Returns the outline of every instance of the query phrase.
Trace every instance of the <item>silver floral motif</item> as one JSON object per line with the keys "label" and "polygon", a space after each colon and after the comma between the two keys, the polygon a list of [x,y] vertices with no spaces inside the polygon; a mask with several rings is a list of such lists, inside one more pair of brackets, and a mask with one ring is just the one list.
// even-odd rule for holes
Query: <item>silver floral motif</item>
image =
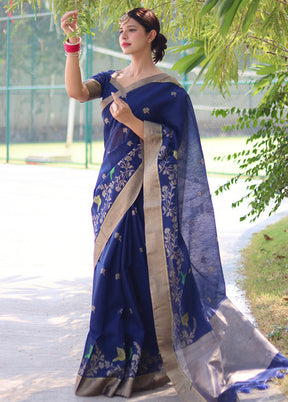
{"label": "silver floral motif", "polygon": [[87,363],[86,363],[84,358],[82,361],[79,373],[80,376],[84,376],[88,378],[92,378],[97,377],[98,371],[105,369],[112,373],[114,377],[121,377],[122,370],[119,364],[114,364],[108,360],[105,360],[105,357],[96,343],[95,344],[91,356]]}
{"label": "silver floral motif", "polygon": [[120,243],[122,241],[122,237],[117,231],[114,236],[114,238],[118,240]]}
{"label": "silver floral motif", "polygon": [[[112,198],[112,194],[116,191],[118,194],[123,189],[129,179],[135,172],[135,168],[132,163],[133,158],[137,155],[139,159],[142,159],[141,146],[140,144],[137,144],[114,168],[113,173],[112,180],[101,183],[97,188],[97,196],[99,195],[102,201],[101,206],[97,211],[97,213],[92,215],[92,221],[94,229],[95,235],[96,236],[108,212],[114,201]],[[108,177],[109,175],[105,176]]]}
{"label": "silver floral motif", "polygon": [[[177,335],[174,339],[179,339],[181,347],[191,344],[194,340],[196,329],[196,321],[194,317],[189,317],[188,313],[183,314],[182,310],[183,288],[187,275],[191,275],[191,269],[187,272],[182,272],[183,268],[184,256],[182,251],[178,243],[179,231],[178,227],[176,190],[177,182],[177,163],[170,162],[178,158],[171,158],[171,154],[175,155],[175,151],[171,142],[174,139],[172,133],[164,129],[162,130],[164,143],[161,147],[158,156],[158,166],[159,176],[162,177],[161,195],[162,201],[162,213],[165,218],[166,223],[164,227],[164,238],[165,250],[167,259],[172,305],[174,313],[174,330]],[[170,144],[167,147],[166,143]]]}

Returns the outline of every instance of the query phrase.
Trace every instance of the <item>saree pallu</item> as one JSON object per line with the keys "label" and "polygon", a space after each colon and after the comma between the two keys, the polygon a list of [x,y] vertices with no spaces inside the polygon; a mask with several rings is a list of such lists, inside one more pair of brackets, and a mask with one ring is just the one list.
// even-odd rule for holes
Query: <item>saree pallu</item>
{"label": "saree pallu", "polygon": [[[171,77],[164,73],[140,81],[126,88],[118,84],[116,73],[111,71],[94,76],[86,85],[102,98],[105,151],[94,193],[92,217],[95,236],[93,292],[90,327],[76,384],[76,394],[84,396],[103,394],[107,396],[120,395],[128,398],[132,392],[160,386],[171,380],[183,401],[233,401],[238,391],[249,391],[252,387],[264,389],[270,377],[283,376],[288,367],[288,362],[234,306],[226,296],[213,210],[196,120],[190,98],[182,87]],[[131,108],[134,114],[144,122],[144,141],[140,140],[134,133],[111,116],[109,108],[112,101],[111,92],[116,92]]]}

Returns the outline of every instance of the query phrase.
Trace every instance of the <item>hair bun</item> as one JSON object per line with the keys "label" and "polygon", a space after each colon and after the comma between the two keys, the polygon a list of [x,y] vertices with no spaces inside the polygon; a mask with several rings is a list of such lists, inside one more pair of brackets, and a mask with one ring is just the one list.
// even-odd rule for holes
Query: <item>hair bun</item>
{"label": "hair bun", "polygon": [[152,43],[153,57],[153,61],[155,64],[163,59],[163,58],[165,54],[165,49],[167,49],[167,40],[165,36],[163,34],[159,33],[158,34]]}

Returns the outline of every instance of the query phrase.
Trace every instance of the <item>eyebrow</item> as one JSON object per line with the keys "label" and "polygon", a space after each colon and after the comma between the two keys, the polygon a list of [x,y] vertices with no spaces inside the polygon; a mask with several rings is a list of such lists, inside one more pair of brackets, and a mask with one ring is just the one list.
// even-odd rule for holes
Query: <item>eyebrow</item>
{"label": "eyebrow", "polygon": [[[137,28],[137,26],[132,24],[128,24],[130,25],[127,25],[127,29],[128,28],[132,27]],[[121,25],[119,29],[122,29],[124,27],[122,26]],[[124,23],[124,25],[125,25],[125,24]]]}

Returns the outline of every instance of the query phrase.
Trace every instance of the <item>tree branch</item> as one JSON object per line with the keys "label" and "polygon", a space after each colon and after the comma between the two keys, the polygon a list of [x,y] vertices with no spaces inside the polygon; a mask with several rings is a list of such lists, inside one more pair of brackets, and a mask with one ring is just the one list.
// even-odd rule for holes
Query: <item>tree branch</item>
{"label": "tree branch", "polygon": [[286,0],[277,0],[275,1],[281,4],[286,5],[288,4],[288,2]]}
{"label": "tree branch", "polygon": [[243,15],[242,14],[240,21],[240,22],[234,36],[231,41],[230,41],[226,47],[226,49],[231,46],[231,45],[235,40],[240,30],[241,24],[243,19]]}
{"label": "tree branch", "polygon": [[278,44],[275,43],[278,43],[272,40],[265,39],[256,37],[256,36],[248,34],[248,36],[249,38],[264,42],[265,43],[275,48],[276,49],[280,50],[286,53],[288,53],[288,49]]}
{"label": "tree branch", "polygon": [[[264,10],[262,11],[264,15],[265,13],[265,15],[269,16],[272,14]],[[288,21],[288,18],[286,17],[283,18],[287,21]]]}

